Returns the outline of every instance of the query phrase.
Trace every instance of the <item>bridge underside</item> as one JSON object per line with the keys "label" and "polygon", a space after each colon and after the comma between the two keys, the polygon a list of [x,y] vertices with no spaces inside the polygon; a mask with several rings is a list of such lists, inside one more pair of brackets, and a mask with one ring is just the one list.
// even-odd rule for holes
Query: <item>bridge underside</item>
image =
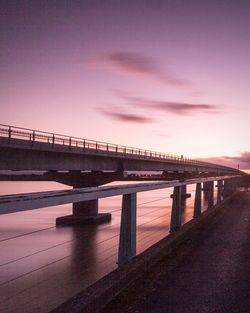
{"label": "bridge underside", "polygon": [[10,171],[7,173],[0,173],[0,181],[52,181],[79,188],[102,185],[114,181],[155,181],[178,180],[183,181],[188,179],[197,178],[216,176],[217,172],[191,172],[165,171],[157,173],[145,172],[128,173],[124,171],[111,172],[97,171],[86,172],[76,171],[69,171],[65,172],[55,171],[49,171],[37,173],[26,171],[25,173],[21,173],[18,171]]}

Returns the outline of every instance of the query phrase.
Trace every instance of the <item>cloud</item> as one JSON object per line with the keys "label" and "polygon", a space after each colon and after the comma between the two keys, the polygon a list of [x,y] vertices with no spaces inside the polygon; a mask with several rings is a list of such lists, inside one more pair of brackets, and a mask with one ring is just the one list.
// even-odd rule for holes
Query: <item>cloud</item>
{"label": "cloud", "polygon": [[231,161],[235,161],[239,163],[240,165],[240,163],[245,165],[246,166],[250,169],[250,152],[248,151],[244,152],[242,152],[240,156],[225,156],[224,158],[227,160]]}
{"label": "cloud", "polygon": [[113,108],[112,110],[108,109],[110,110],[101,109],[99,110],[101,113],[106,115],[110,117],[115,120],[123,122],[137,123],[144,124],[148,123],[152,123],[154,120],[143,115],[139,114],[124,113],[119,109],[118,109]]}
{"label": "cloud", "polygon": [[168,134],[160,132],[155,131],[155,132],[152,133],[152,135],[159,137],[169,138],[173,137]]}
{"label": "cloud", "polygon": [[115,70],[123,74],[130,75],[134,75],[146,78],[150,78],[167,85],[177,87],[188,87],[192,84],[186,80],[178,79],[173,75],[169,73],[163,73],[161,69],[154,60],[142,54],[133,52],[114,52],[98,56],[88,59],[88,63],[99,66],[104,66]]}
{"label": "cloud", "polygon": [[239,156],[227,156],[215,157],[205,158],[201,158],[198,160],[205,161],[215,163],[231,167],[237,168],[239,164],[240,169],[250,169],[250,151],[244,151],[246,152],[242,152]]}
{"label": "cloud", "polygon": [[199,113],[211,113],[215,114],[220,112],[221,108],[219,105],[207,104],[199,104],[179,102],[166,101],[150,100],[142,98],[127,96],[129,95],[123,94],[125,95],[120,95],[123,99],[128,101],[130,105],[132,105],[135,107],[139,107],[145,109],[151,110],[155,110],[172,113],[180,115],[187,115]]}

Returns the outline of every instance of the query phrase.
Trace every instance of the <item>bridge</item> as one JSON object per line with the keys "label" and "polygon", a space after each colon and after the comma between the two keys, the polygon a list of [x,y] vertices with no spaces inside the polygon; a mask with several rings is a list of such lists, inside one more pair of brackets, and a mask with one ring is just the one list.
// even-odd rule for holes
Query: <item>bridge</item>
{"label": "bridge", "polygon": [[[138,180],[140,177],[133,175],[126,177],[126,171],[132,171],[140,172],[155,171],[162,173],[146,178],[153,180],[168,180],[177,179],[184,180],[190,178],[210,176],[236,175],[241,174],[239,170],[215,164],[194,160],[180,156],[102,142],[23,128],[0,124],[0,170],[12,171],[12,174],[1,174],[0,179],[5,181],[8,180],[54,181],[78,188],[99,186],[113,181],[122,180]],[[91,220],[100,223],[111,220],[110,214],[98,215],[98,199],[73,203],[73,214],[64,219],[58,219],[56,223],[85,223]],[[18,171],[43,171],[41,175],[35,174],[14,174]],[[188,196],[184,187],[182,190],[182,197]]]}
{"label": "bridge", "polygon": [[[64,254],[65,245],[70,243],[58,241],[55,245],[51,245],[49,236],[48,244],[42,237],[38,240],[42,242],[44,247],[39,251],[35,245],[30,252],[24,238],[21,247],[27,252],[11,252],[9,259],[4,257],[11,247],[11,243],[24,236],[19,234],[0,241],[3,245],[3,259],[0,264],[1,281],[0,288],[1,293],[0,310],[5,313],[14,312],[48,312],[55,308],[54,312],[98,312],[111,302],[115,295],[120,294],[136,279],[147,273],[150,266],[154,266],[186,241],[197,242],[197,238],[193,239],[193,235],[212,221],[219,215],[223,217],[232,200],[241,195],[240,189],[246,176],[237,169],[166,154],[65,136],[9,126],[1,125],[0,132],[0,169],[5,172],[0,175],[0,180],[37,180],[42,181],[53,180],[73,187],[73,189],[9,195],[0,196],[0,217],[10,217],[21,212],[30,212],[35,209],[44,210],[48,207],[73,203],[73,214],[57,217],[56,225],[86,224],[79,228],[71,228],[77,236],[72,242],[79,242],[72,257],[73,263],[67,262],[68,256]],[[162,192],[162,209],[158,208],[141,213],[140,194],[158,190]],[[148,179],[155,179],[159,182],[141,182],[118,185],[100,186],[114,180],[141,180],[140,176],[125,175],[126,171],[144,172],[149,171],[160,171],[159,175],[154,175]],[[98,212],[98,199],[121,196],[122,200],[116,211]],[[99,246],[97,237],[100,232],[109,245]],[[62,235],[68,231],[66,227],[58,227],[57,231]],[[40,230],[27,234],[33,239]],[[97,246],[100,251],[97,258],[93,252]],[[60,282],[63,292],[59,292],[56,282]],[[122,302],[117,311],[127,308]],[[98,226],[90,225],[107,222],[111,223]],[[21,268],[20,273],[16,273],[17,264]],[[29,171],[42,171],[42,173],[29,173]],[[240,214],[242,208],[233,211]],[[166,201],[171,201],[168,210]],[[79,292],[78,296],[68,299]],[[188,199],[188,190],[192,197]],[[188,217],[184,217],[188,208]],[[220,233],[221,239],[226,233]],[[106,312],[112,311],[108,306]],[[18,171],[26,171],[19,175]],[[128,300],[133,296],[129,294]]]}

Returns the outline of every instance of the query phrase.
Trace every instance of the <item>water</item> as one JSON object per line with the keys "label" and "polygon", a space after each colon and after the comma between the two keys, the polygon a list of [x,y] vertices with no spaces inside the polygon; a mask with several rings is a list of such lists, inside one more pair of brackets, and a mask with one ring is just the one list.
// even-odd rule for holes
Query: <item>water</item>
{"label": "water", "polygon": [[[55,217],[71,214],[71,208],[70,204],[0,216],[0,313],[28,313],[32,312],[41,313],[48,312],[80,291],[93,283],[117,267],[117,262],[120,221],[121,196],[99,200],[99,212],[112,212],[112,222],[97,226],[79,226],[55,227]],[[170,198],[172,188],[138,193],[137,226],[137,253],[140,253],[170,233],[169,228],[172,200]],[[64,189],[70,188],[57,183],[47,182],[0,182],[0,194],[5,194]],[[193,196],[185,201],[182,213],[182,222],[185,223],[193,217],[194,191],[195,185],[189,185],[187,191]],[[203,198],[203,211],[207,205]],[[119,181],[114,184],[121,184]]]}

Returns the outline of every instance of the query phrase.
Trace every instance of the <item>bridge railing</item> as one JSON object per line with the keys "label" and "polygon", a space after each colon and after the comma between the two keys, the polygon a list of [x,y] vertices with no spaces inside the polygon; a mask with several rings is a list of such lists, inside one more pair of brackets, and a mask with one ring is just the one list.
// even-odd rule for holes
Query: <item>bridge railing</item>
{"label": "bridge railing", "polygon": [[[136,234],[137,230],[136,217],[137,206],[136,201],[137,197],[137,193],[173,187],[172,206],[170,224],[170,232],[178,231],[183,225],[181,217],[182,217],[183,199],[186,195],[185,188],[183,193],[182,188],[188,185],[196,184],[195,194],[195,198],[193,202],[193,218],[197,218],[202,215],[202,190],[206,196],[207,206],[207,211],[228,198],[237,191],[237,187],[241,179],[239,175],[229,175],[223,176],[193,179],[182,182],[177,180],[171,181],[148,183],[141,183],[111,186],[94,187],[64,190],[8,195],[0,196],[0,214],[7,214],[57,205],[86,201],[122,195],[121,219],[120,232],[118,263],[122,264],[126,263],[136,255]],[[217,181],[217,186],[216,200],[214,192],[214,181]]]}
{"label": "bridge railing", "polygon": [[168,153],[164,153],[120,145],[98,141],[91,140],[72,136],[68,136],[59,134],[41,131],[25,128],[12,126],[8,125],[0,124],[0,137],[7,138],[10,143],[14,139],[26,141],[33,145],[36,143],[45,143],[49,144],[51,148],[58,146],[66,146],[69,150],[73,148],[77,149],[98,151],[102,152],[105,151],[114,153],[139,157],[143,158],[158,159],[173,160],[179,162],[203,166],[208,166],[220,169],[228,169],[232,170],[232,168],[195,160],[189,158]]}

